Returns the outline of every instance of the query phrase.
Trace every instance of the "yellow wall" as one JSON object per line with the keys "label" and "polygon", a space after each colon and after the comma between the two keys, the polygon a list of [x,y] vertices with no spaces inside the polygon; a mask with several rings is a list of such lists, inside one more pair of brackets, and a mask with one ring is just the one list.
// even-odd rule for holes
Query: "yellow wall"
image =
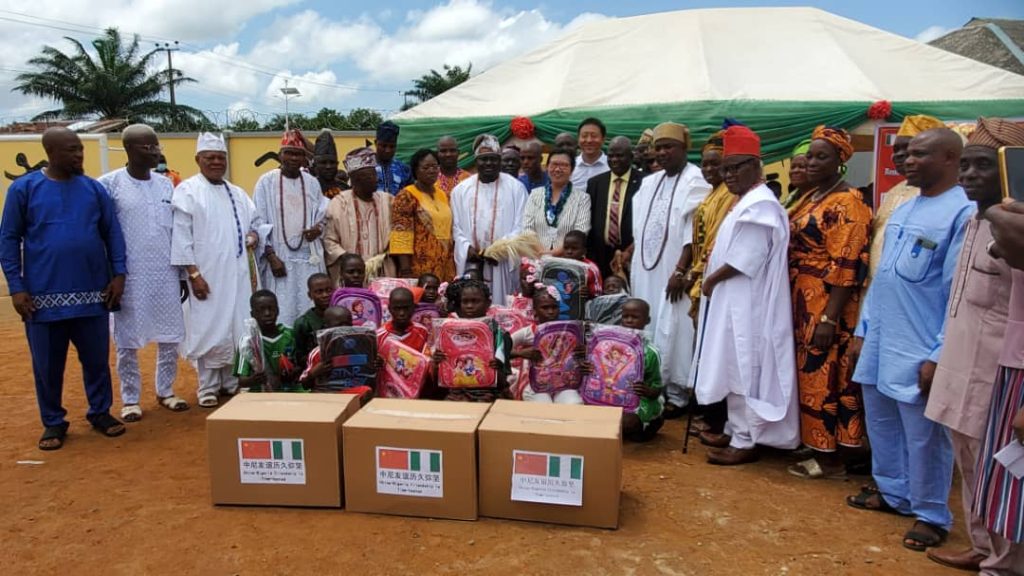
{"label": "yellow wall", "polygon": [[[264,173],[277,167],[277,163],[271,160],[259,167],[254,166],[255,159],[269,151],[276,151],[279,147],[280,135],[275,133],[227,133],[229,155],[229,180],[251,193],[258,178]],[[103,140],[106,140],[106,156],[108,170],[113,170],[123,166],[126,162],[119,134],[109,134],[101,138],[94,136],[82,136],[85,149],[85,169],[88,176],[97,177],[102,174]],[[196,134],[166,134],[159,136],[169,167],[180,173],[183,178],[188,178],[198,172],[194,159]],[[17,152],[24,152],[30,165],[46,158],[40,143],[41,135],[35,135],[28,138],[20,136],[0,136],[0,172],[7,171],[18,176],[25,171],[14,163]],[[374,138],[373,132],[335,132],[335,142],[341,160],[349,150],[364,146],[365,140]],[[3,177],[2,190],[3,197],[11,181]],[[311,133],[306,136],[313,141],[318,134]]]}

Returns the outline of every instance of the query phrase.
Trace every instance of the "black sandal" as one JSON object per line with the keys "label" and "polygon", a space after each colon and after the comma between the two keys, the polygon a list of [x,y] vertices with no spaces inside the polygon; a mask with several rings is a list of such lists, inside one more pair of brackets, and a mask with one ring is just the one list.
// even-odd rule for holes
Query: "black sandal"
{"label": "black sandal", "polygon": [[[925,521],[917,520],[909,531],[903,536],[903,546],[912,550],[922,552],[928,548],[938,546],[945,542],[948,535],[948,531]],[[918,527],[926,529],[921,531]]]}
{"label": "black sandal", "polygon": [[846,497],[846,503],[851,507],[863,510],[887,513],[903,516],[906,516],[889,505],[878,489],[871,486],[862,486],[861,491],[856,495]]}
{"label": "black sandal", "polygon": [[113,417],[108,413],[104,413],[90,418],[90,422],[93,428],[108,437],[116,437],[125,433],[126,429],[123,423]]}
{"label": "black sandal", "polygon": [[[40,438],[38,444],[39,449],[45,451],[51,451],[60,449],[63,445],[67,434],[69,423],[65,422],[56,426],[48,426],[44,428],[44,432]],[[57,441],[51,444],[49,441]]]}

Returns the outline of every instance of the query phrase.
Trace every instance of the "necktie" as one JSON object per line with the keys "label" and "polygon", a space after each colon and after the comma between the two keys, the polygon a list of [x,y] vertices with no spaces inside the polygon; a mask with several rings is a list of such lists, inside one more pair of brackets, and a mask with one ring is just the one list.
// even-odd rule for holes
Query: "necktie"
{"label": "necktie", "polygon": [[607,244],[616,247],[620,244],[620,214],[622,199],[622,191],[623,179],[618,176],[614,181],[614,187],[609,206],[609,220],[607,230]]}

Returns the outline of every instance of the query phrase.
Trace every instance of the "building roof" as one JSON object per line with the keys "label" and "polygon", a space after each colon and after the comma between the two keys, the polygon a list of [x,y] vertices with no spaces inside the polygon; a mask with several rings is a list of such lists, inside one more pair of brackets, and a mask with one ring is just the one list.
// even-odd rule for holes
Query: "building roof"
{"label": "building roof", "polygon": [[980,18],[972,18],[964,27],[950,32],[930,42],[930,45],[1024,76],[1024,20]]}

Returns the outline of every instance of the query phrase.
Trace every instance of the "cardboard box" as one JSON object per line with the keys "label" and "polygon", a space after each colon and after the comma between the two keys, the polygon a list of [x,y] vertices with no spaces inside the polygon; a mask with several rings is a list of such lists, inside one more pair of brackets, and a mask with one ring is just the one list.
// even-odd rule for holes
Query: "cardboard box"
{"label": "cardboard box", "polygon": [[208,452],[212,500],[216,504],[329,507],[341,507],[343,503],[342,468],[342,424],[359,409],[359,396],[345,394],[259,393],[242,393],[207,417]]}
{"label": "cardboard box", "polygon": [[376,398],[343,425],[345,458],[344,469],[347,510],[351,511],[466,520],[475,520],[478,515],[476,430],[491,404]]}
{"label": "cardboard box", "polygon": [[498,400],[479,428],[480,516],[609,528],[617,528],[622,480],[621,408],[548,404]]}

